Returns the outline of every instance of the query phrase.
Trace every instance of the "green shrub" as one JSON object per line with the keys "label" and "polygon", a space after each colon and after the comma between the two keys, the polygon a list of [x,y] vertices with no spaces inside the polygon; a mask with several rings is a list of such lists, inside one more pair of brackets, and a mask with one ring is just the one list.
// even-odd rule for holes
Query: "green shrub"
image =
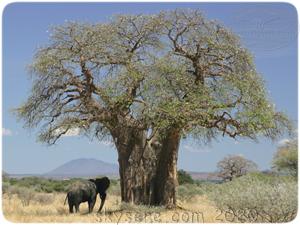
{"label": "green shrub", "polygon": [[201,195],[205,192],[195,185],[192,186],[187,186],[189,187],[183,186],[179,186],[177,190],[177,198],[182,201],[193,201],[195,196],[197,195]]}
{"label": "green shrub", "polygon": [[2,179],[2,183],[6,183],[10,181],[7,179]]}
{"label": "green shrub", "polygon": [[57,192],[64,192],[65,188],[65,186],[63,184],[59,183],[55,183],[52,187],[53,190]]}
{"label": "green shrub", "polygon": [[118,181],[114,179],[110,179],[110,186],[118,185],[121,183],[119,182]]}
{"label": "green shrub", "polygon": [[36,188],[35,191],[38,192],[43,192],[43,190],[39,187],[40,188]]}
{"label": "green shrub", "polygon": [[203,182],[199,180],[194,180],[194,184],[197,184],[195,185],[200,186]]}
{"label": "green shrub", "polygon": [[121,196],[121,187],[119,182],[117,185],[110,186],[108,190],[107,191],[108,193],[112,195]]}
{"label": "green shrub", "polygon": [[3,194],[7,193],[10,187],[11,186],[9,182],[2,182],[2,194]]}
{"label": "green shrub", "polygon": [[72,185],[70,184],[64,187],[64,192],[66,192],[67,194],[69,187]]}
{"label": "green shrub", "polygon": [[9,181],[11,185],[14,185],[18,183],[20,181],[16,178],[10,178],[10,180]]}
{"label": "green shrub", "polygon": [[181,185],[185,183],[188,183],[193,184],[194,182],[194,181],[191,177],[191,175],[186,173],[187,172],[181,169],[178,172],[178,181],[179,185]]}
{"label": "green shrub", "polygon": [[55,190],[53,190],[53,186],[51,185],[46,185],[48,186],[43,186],[42,189],[44,191],[47,193],[51,193]]}
{"label": "green shrub", "polygon": [[284,182],[277,180],[270,179],[257,173],[252,174],[235,179],[233,181],[217,185],[211,186],[209,191],[206,193],[208,197],[212,202],[213,205],[223,212],[228,222],[257,222],[261,223],[270,222],[274,223],[283,222],[288,222],[294,219],[297,213],[298,205],[298,196],[297,198],[298,185],[294,180],[288,179]]}
{"label": "green shrub", "polygon": [[18,185],[19,187],[30,188],[30,185],[27,183],[18,183]]}

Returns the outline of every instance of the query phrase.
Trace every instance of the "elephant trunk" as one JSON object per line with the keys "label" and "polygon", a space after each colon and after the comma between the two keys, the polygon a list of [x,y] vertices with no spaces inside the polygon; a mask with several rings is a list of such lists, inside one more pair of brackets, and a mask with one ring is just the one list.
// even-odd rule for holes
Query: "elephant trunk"
{"label": "elephant trunk", "polygon": [[106,197],[106,193],[102,193],[104,194],[100,194],[101,202],[100,209],[99,207],[98,213],[101,211],[104,205]]}

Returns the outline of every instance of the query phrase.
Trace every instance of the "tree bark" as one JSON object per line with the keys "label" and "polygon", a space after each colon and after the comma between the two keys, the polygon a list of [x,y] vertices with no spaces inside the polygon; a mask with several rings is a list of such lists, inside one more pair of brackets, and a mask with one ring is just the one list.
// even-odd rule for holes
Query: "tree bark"
{"label": "tree bark", "polygon": [[119,129],[119,130],[113,134],[114,139],[118,152],[118,156],[121,187],[121,193],[122,201],[128,202],[134,204],[159,205],[164,205],[170,208],[176,207],[176,189],[178,181],[177,176],[177,166],[178,150],[181,136],[179,131],[176,128],[169,132],[163,140],[157,135],[155,135],[148,141],[145,131],[135,131],[129,128]]}

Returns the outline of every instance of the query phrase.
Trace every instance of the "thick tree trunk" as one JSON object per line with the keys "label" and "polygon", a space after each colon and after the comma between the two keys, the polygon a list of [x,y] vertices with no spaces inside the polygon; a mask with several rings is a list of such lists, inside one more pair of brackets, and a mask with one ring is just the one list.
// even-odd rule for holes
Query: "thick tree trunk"
{"label": "thick tree trunk", "polygon": [[170,208],[176,206],[177,169],[177,163],[178,151],[180,140],[180,135],[178,131],[170,132],[165,139],[160,140],[158,136],[154,136],[151,140],[147,140],[147,137],[144,131],[134,131],[130,129],[121,129],[113,135],[118,152],[119,158],[119,165],[121,185],[121,189],[122,201],[128,202],[134,204],[160,205],[164,205]]}

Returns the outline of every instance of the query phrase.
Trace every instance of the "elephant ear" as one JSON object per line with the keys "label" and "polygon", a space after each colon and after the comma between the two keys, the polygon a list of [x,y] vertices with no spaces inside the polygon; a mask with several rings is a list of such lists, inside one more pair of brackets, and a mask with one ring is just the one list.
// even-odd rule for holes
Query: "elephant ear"
{"label": "elephant ear", "polygon": [[98,189],[97,183],[95,179],[90,179],[87,181],[94,183],[95,184],[97,189]]}
{"label": "elephant ear", "polygon": [[101,179],[96,179],[96,183],[97,189],[100,194],[105,193],[105,191],[109,188],[110,182],[108,178],[106,177],[105,177]]}

